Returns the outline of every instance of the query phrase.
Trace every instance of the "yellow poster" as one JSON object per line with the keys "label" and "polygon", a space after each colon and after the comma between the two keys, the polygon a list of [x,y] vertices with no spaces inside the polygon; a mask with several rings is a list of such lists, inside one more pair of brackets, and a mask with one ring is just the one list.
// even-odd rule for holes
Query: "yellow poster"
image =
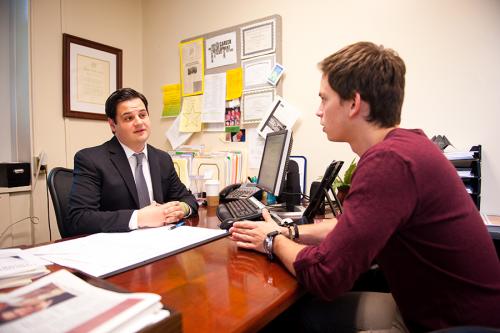
{"label": "yellow poster", "polygon": [[228,70],[226,74],[226,100],[232,100],[241,97],[242,93],[242,68],[241,67],[229,70]]}
{"label": "yellow poster", "polygon": [[163,97],[163,106],[162,117],[174,117],[180,114],[181,106],[181,88],[180,84],[172,84],[170,85],[165,85],[162,87]]}
{"label": "yellow poster", "polygon": [[204,59],[203,38],[200,38],[182,43],[179,44],[180,52],[181,79],[182,89],[182,96],[189,96],[203,94],[204,88]]}
{"label": "yellow poster", "polygon": [[183,99],[182,108],[180,116],[181,117],[179,129],[180,132],[201,132],[201,121],[202,101],[203,95],[195,95],[197,96],[184,97]]}

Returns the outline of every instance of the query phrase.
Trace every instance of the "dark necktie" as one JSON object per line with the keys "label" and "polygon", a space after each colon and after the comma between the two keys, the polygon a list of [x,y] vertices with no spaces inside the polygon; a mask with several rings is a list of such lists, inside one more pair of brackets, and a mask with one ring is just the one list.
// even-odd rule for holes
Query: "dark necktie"
{"label": "dark necktie", "polygon": [[138,194],[140,208],[150,205],[150,201],[148,189],[142,167],[142,162],[144,157],[144,153],[134,153],[137,162],[135,170],[135,178],[136,186]]}

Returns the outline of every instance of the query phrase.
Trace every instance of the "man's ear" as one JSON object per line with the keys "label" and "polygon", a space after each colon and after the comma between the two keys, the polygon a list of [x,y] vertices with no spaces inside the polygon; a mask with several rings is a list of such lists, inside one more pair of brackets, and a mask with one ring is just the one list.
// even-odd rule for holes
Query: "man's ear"
{"label": "man's ear", "polygon": [[115,133],[115,129],[116,125],[113,119],[109,118],[107,118],[108,122],[109,125],[113,134]]}
{"label": "man's ear", "polygon": [[361,106],[362,102],[359,92],[355,92],[354,97],[350,100],[349,101],[350,104],[349,117],[354,117],[360,114],[361,110]]}

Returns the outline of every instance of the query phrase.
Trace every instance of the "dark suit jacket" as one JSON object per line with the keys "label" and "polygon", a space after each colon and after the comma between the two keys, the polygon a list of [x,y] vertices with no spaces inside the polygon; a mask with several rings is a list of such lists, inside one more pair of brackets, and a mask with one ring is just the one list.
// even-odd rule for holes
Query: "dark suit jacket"
{"label": "dark suit jacket", "polygon": [[[73,182],[69,202],[69,212],[66,223],[69,227],[70,232],[75,235],[102,232],[118,232],[129,231],[129,222],[133,211],[139,209],[139,204],[137,191],[131,168],[124,151],[117,138],[113,136],[111,140],[99,146],[81,150],[75,155],[74,162]],[[147,146],[154,200],[159,203],[164,203],[176,200],[183,201],[191,207],[193,214],[197,213],[197,203],[195,198],[186,188],[179,179],[170,156],[165,152],[148,145]]]}

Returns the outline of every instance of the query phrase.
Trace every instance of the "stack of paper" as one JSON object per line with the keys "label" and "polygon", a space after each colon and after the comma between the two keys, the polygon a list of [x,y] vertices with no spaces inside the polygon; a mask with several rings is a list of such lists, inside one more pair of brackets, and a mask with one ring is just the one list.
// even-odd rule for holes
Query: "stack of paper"
{"label": "stack of paper", "polygon": [[159,295],[147,293],[119,293],[95,287],[82,280],[65,270],[60,270],[36,281],[30,285],[15,290],[7,294],[0,295],[0,331],[5,332],[113,332],[119,331],[134,332],[159,321],[169,316],[169,311],[163,309]]}
{"label": "stack of paper", "polygon": [[448,160],[459,160],[474,159],[474,154],[477,152],[473,151],[452,151],[450,152],[444,152],[444,154]]}
{"label": "stack of paper", "polygon": [[0,249],[0,289],[4,288],[20,286],[30,283],[32,278],[36,278],[49,273],[45,266],[47,264],[52,264],[20,249]]}

